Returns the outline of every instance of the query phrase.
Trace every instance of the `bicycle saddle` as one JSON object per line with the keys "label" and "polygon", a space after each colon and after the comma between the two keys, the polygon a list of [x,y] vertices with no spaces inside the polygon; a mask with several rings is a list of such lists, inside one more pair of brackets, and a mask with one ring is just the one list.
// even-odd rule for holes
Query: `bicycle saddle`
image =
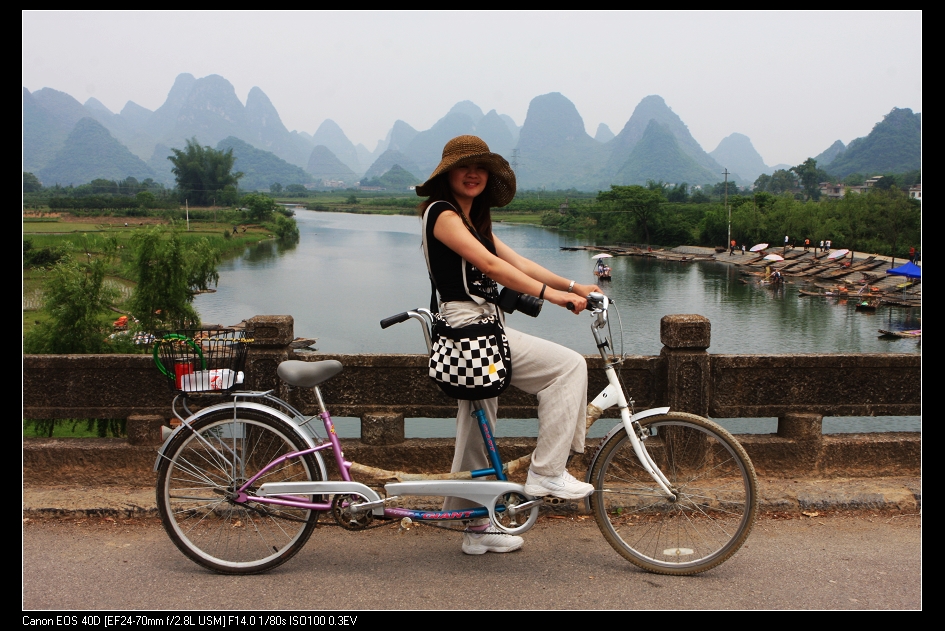
{"label": "bicycle saddle", "polygon": [[335,360],[327,360],[315,362],[308,362],[296,360],[290,360],[280,363],[277,369],[277,374],[283,381],[292,386],[307,388],[311,388],[324,382],[341,372],[343,368],[342,364]]}

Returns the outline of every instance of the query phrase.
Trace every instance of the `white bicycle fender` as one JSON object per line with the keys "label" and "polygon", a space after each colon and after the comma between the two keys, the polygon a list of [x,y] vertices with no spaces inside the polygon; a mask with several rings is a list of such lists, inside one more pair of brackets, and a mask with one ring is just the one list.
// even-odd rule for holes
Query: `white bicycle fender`
{"label": "white bicycle fender", "polygon": [[637,421],[641,419],[656,415],[666,414],[670,411],[671,407],[662,407],[658,408],[654,408],[642,411],[635,414],[629,418],[631,422]]}

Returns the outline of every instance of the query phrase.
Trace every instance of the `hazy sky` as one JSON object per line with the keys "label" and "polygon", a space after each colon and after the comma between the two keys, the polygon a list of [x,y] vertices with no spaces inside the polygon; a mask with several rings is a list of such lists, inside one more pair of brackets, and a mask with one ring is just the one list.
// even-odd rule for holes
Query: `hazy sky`
{"label": "hazy sky", "polygon": [[592,137],[602,121],[618,134],[643,96],[660,94],[707,152],[714,150],[722,138],[736,131],[748,136],[767,164],[796,164],[822,151],[838,138],[845,143],[868,132],[893,106],[922,112],[922,12],[839,12],[403,12],[22,12],[22,85],[32,92],[47,86],[68,93],[83,103],[93,96],[116,113],[130,100],[153,111],[163,103],[177,74],[187,72],[199,77],[217,73],[231,82],[243,103],[251,87],[259,86],[272,101],[287,128],[313,133],[327,117],[338,123],[350,139],[373,150],[398,118],[419,130],[428,129],[458,101],[470,99],[486,112],[493,108],[523,124],[532,97],[558,91],[574,103]]}

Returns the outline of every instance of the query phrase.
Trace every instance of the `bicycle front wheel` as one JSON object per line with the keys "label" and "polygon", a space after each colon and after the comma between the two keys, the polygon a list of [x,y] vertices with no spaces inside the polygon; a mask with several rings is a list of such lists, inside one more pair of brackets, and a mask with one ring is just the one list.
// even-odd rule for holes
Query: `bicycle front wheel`
{"label": "bicycle front wheel", "polygon": [[196,563],[217,572],[229,574],[248,574],[266,571],[283,563],[295,555],[309,538],[317,520],[317,513],[310,510],[253,502],[254,489],[267,482],[309,481],[322,479],[321,469],[313,455],[291,458],[274,467],[247,489],[248,502],[235,502],[235,491],[275,458],[305,449],[305,443],[291,427],[282,420],[259,411],[237,409],[220,410],[195,421],[191,430],[182,430],[168,447],[158,470],[157,503],[164,528],[179,549]]}
{"label": "bicycle front wheel", "polygon": [[733,555],[748,537],[757,514],[757,481],[755,471],[743,447],[722,427],[704,418],[684,413],[671,413],[643,419],[640,423],[648,436],[642,445],[670,483],[676,499],[667,499],[660,488],[642,467],[624,428],[614,434],[603,447],[592,469],[592,481],[596,489],[592,502],[594,516],[605,538],[616,551],[632,563],[651,572],[676,575],[696,574],[717,566]]}

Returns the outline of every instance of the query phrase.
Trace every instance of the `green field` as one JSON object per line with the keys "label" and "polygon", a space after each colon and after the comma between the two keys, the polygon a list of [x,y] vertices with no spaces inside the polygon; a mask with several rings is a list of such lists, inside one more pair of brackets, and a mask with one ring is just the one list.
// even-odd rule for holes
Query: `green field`
{"label": "green field", "polygon": [[107,231],[110,227],[104,224],[84,223],[72,223],[53,221],[36,222],[28,221],[24,221],[23,226],[23,231],[24,235],[33,234],[58,233],[67,234],[71,233]]}
{"label": "green field", "polygon": [[[95,222],[95,217],[80,222],[62,221],[44,217],[40,218],[28,217],[23,220],[23,239],[30,242],[32,249],[52,248],[68,252],[73,256],[101,256],[109,246],[117,246],[116,255],[110,262],[107,282],[119,288],[123,297],[116,306],[121,309],[121,303],[130,295],[134,285],[131,262],[133,254],[132,237],[137,230],[154,225],[153,219],[146,226],[140,219],[129,221],[126,227],[123,221],[116,223]],[[182,233],[184,240],[208,238],[212,246],[222,253],[223,258],[242,252],[247,246],[271,237],[270,231],[260,226],[244,225],[246,231],[232,236],[233,225],[229,223],[209,221],[191,221],[190,230]],[[41,268],[23,269],[22,283],[23,295],[23,330],[24,334],[47,316],[40,310],[42,286],[47,272]],[[103,315],[103,319],[118,318],[117,313]],[[224,239],[224,231],[230,234]]]}
{"label": "green field", "polygon": [[542,213],[538,212],[507,212],[492,210],[492,218],[494,222],[503,222],[521,224],[525,224],[540,225]]}

